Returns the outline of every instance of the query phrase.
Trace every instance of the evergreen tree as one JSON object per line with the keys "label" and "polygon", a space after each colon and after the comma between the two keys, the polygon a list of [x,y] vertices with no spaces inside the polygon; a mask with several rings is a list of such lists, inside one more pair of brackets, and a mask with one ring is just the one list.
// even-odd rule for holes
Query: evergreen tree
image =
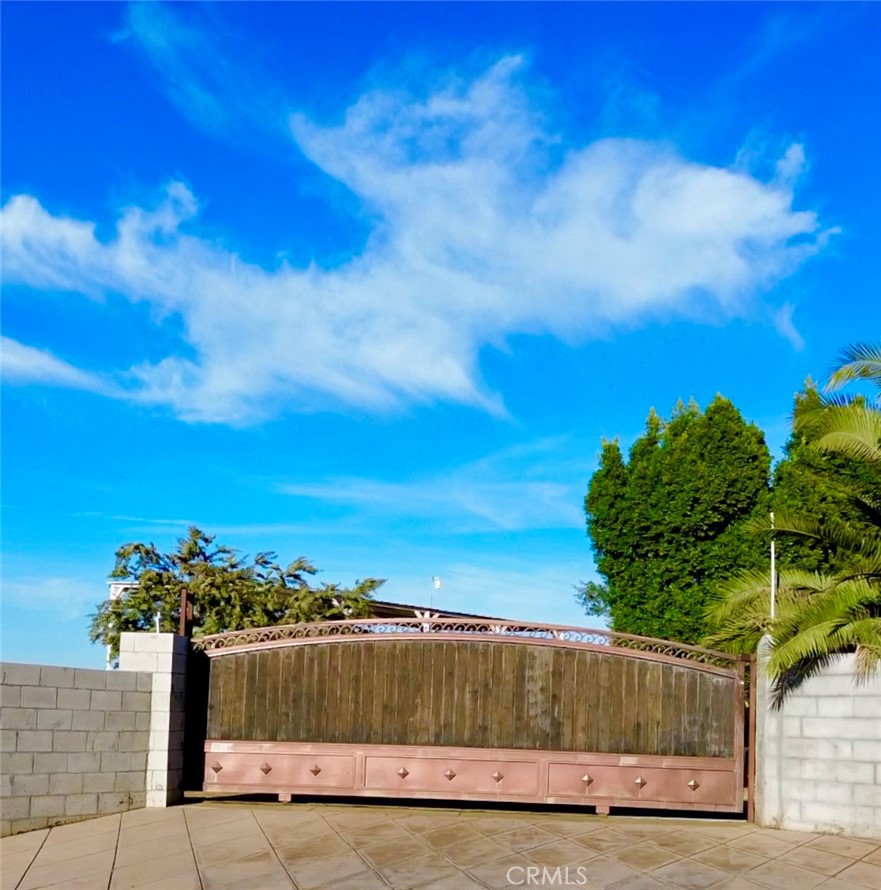
{"label": "evergreen tree", "polygon": [[158,613],[161,630],[178,632],[181,594],[185,588],[192,593],[194,602],[194,631],[198,634],[210,634],[247,628],[321,620],[365,617],[370,614],[369,601],[373,593],[384,581],[377,579],[358,580],[353,588],[343,588],[336,584],[310,585],[308,580],[318,570],[302,557],[287,566],[278,565],[275,553],[261,552],[250,560],[228,547],[214,544],[215,538],[192,526],[172,553],[162,553],[153,544],[129,543],[118,548],[111,577],[131,582],[131,586],[119,599],[108,599],[100,604],[91,621],[90,638],[110,647],[113,657],[118,653],[120,633],[124,631],[151,631]]}
{"label": "evergreen tree", "polygon": [[582,585],[578,597],[591,614],[607,614],[613,630],[692,642],[700,641],[706,630],[705,605],[720,580],[740,570],[758,567],[764,558],[764,545],[745,530],[749,520],[769,509],[768,477],[771,460],[760,429],[745,421],[730,401],[718,396],[703,413],[694,402],[687,406],[680,402],[669,422],[663,422],[653,410],[649,415],[645,432],[634,444],[625,463],[618,442],[604,442],[599,468],[591,479],[585,503],[588,534],[592,542],[598,569],[606,583]]}

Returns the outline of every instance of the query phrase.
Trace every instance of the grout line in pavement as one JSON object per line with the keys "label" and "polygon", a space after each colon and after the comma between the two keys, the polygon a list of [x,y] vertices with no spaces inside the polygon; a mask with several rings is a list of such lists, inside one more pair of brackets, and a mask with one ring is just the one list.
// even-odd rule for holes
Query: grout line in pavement
{"label": "grout line in pavement", "polygon": [[204,890],[204,885],[198,863],[195,856],[195,851],[193,845],[192,836],[187,816],[187,811],[185,807],[183,807],[183,819],[187,833],[187,837],[191,854],[193,858],[193,863],[196,873],[197,879],[199,883],[200,890]]}
{"label": "grout line in pavement", "polygon": [[[364,858],[360,850],[352,848],[355,853],[361,860],[370,872],[376,874],[385,885],[391,887],[391,885],[382,873]],[[340,840],[349,845],[345,837],[339,829],[325,817],[324,813],[319,810],[319,815],[328,826],[337,836]]]}
{"label": "grout line in pavement", "polygon": [[43,838],[39,846],[33,856],[30,862],[15,885],[16,889],[21,885],[42,849],[52,830],[53,829],[49,828]]}
{"label": "grout line in pavement", "polygon": [[[264,838],[277,862],[295,890],[298,890],[297,885],[292,877],[280,859],[274,845],[267,836],[263,827],[257,818],[252,808],[250,811],[252,818],[256,824],[261,834]],[[200,876],[200,886],[201,884],[201,874]]]}
{"label": "grout line in pavement", "polygon": [[107,890],[110,890],[113,879],[113,875],[121,836],[122,818],[122,814],[119,814],[116,835],[116,842],[114,846],[113,857],[110,870],[107,881]]}

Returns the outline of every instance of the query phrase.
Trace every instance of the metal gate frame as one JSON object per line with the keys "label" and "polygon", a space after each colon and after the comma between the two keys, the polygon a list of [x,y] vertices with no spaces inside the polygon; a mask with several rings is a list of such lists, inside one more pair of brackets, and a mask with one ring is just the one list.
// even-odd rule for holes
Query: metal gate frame
{"label": "metal gate frame", "polygon": [[421,799],[501,801],[591,806],[604,813],[612,806],[743,813],[745,799],[750,819],[753,806],[755,714],[751,706],[748,723],[744,721],[748,698],[752,705],[755,680],[754,659],[675,642],[616,633],[612,631],[533,623],[435,618],[336,621],[254,629],[202,637],[192,640],[193,649],[213,659],[226,655],[322,643],[354,644],[364,640],[415,640],[450,641],[475,640],[587,650],[671,664],[686,664],[691,668],[725,676],[735,681],[735,721],[732,757],[700,757],[416,745],[384,745],[206,739],[203,790],[231,793],[271,793],[286,801],[295,796],[327,795]]}

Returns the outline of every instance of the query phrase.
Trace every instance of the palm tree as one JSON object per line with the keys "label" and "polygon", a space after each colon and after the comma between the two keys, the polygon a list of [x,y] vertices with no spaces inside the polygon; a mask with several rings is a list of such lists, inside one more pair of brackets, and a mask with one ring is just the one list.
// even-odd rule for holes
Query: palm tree
{"label": "palm tree", "polygon": [[838,365],[830,376],[825,392],[836,392],[848,383],[858,380],[870,381],[878,390],[874,405],[862,396],[834,396],[825,398],[819,408],[796,419],[796,429],[803,431],[814,438],[817,449],[829,453],[838,453],[853,459],[875,463],[881,461],[881,363],[881,346],[862,343],[848,347],[841,354]]}
{"label": "palm tree", "polygon": [[766,633],[773,640],[767,669],[773,682],[773,700],[778,707],[793,690],[842,653],[856,653],[856,678],[863,681],[881,665],[881,472],[881,346],[858,344],[844,351],[825,390],[833,393],[850,381],[865,380],[879,387],[879,397],[873,400],[860,396],[826,395],[819,406],[794,419],[795,429],[806,434],[819,451],[841,455],[863,468],[865,484],[835,482],[845,493],[861,520],[853,522],[828,520],[822,523],[809,516],[776,517],[773,533],[813,539],[837,554],[839,569],[833,573],[786,570],[779,574],[775,618],[770,618],[771,579],[769,573],[753,572],[737,576],[721,588],[717,599],[709,608],[709,617],[716,627],[706,644],[731,651],[753,651]]}

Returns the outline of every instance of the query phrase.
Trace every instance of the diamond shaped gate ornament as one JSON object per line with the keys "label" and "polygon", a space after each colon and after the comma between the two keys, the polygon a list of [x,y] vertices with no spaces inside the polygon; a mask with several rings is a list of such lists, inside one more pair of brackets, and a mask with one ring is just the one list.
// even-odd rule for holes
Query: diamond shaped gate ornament
{"label": "diamond shaped gate ornament", "polygon": [[492,778],[494,779],[496,783],[499,783],[504,777],[503,773],[502,775],[498,770],[492,774]]}
{"label": "diamond shaped gate ornament", "polygon": [[647,784],[646,780],[645,780],[640,776],[635,780],[634,784],[636,784],[640,789],[646,785]]}
{"label": "diamond shaped gate ornament", "polygon": [[406,778],[409,774],[408,770],[405,767],[401,767],[397,772],[397,773],[401,778],[402,779]]}
{"label": "diamond shaped gate ornament", "polygon": [[217,775],[223,768],[222,764],[217,761],[210,766],[211,770]]}
{"label": "diamond shaped gate ornament", "polygon": [[268,763],[264,762],[259,768],[262,773],[266,775],[273,769]]}
{"label": "diamond shaped gate ornament", "polygon": [[687,783],[689,788],[694,792],[700,787],[699,783],[693,779]]}
{"label": "diamond shaped gate ornament", "polygon": [[317,776],[321,771],[321,769],[316,763],[309,771],[313,776]]}
{"label": "diamond shaped gate ornament", "polygon": [[451,781],[456,777],[456,773],[451,769],[448,769],[444,774],[444,775],[447,779]]}
{"label": "diamond shaped gate ornament", "polygon": [[593,783],[594,779],[587,772],[581,777],[581,781],[587,786]]}

